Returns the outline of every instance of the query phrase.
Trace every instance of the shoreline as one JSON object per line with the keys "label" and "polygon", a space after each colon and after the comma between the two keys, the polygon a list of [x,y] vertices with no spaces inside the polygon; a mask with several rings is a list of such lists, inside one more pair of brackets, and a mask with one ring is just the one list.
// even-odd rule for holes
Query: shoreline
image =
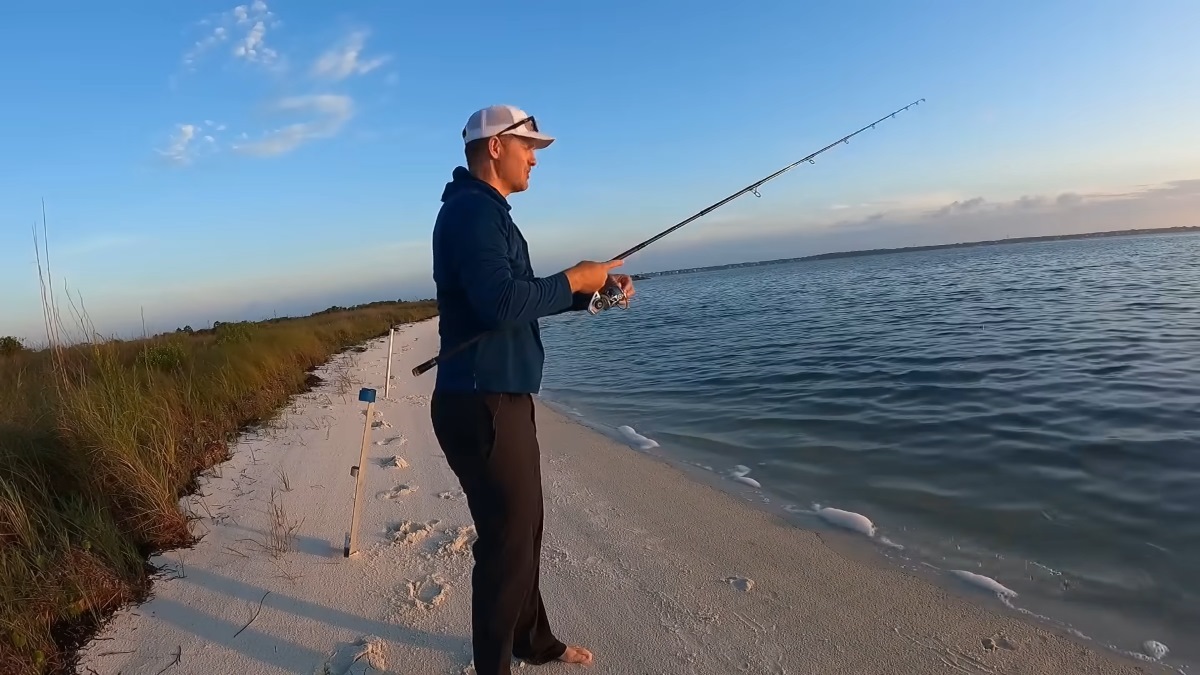
{"label": "shoreline", "polygon": [[[436,318],[397,329],[391,397],[383,399],[387,337],[366,342],[366,352],[343,352],[314,373],[325,381],[299,397],[263,429],[243,434],[231,449],[232,459],[202,474],[197,492],[180,500],[202,539],[192,548],[166,552],[150,561],[163,569],[147,603],[119,610],[79,653],[78,672],[156,673],[173,663],[184,672],[353,673],[469,673],[470,519],[463,496],[433,437],[427,414],[433,377],[413,378],[408,371],[436,348]],[[689,476],[665,459],[646,454],[560,414],[539,399],[537,420],[542,451],[546,515],[542,573],[547,609],[560,639],[587,645],[597,656],[591,669],[549,664],[538,672],[784,673],[885,672],[1132,673],[1173,672],[1161,663],[1115,654],[1014,615],[986,593],[953,593],[917,576],[853,553],[864,541],[861,535],[803,529]],[[379,389],[368,453],[358,557],[342,558],[343,536],[349,525],[354,481],[348,469],[358,458],[366,411],[355,395],[360,385]]]}
{"label": "shoreline", "polygon": [[[551,397],[540,399],[540,403],[569,421],[651,460],[663,463],[687,480],[692,480],[729,496],[745,507],[759,511],[794,528],[819,534],[825,543],[842,555],[867,565],[878,565],[900,570],[935,586],[942,591],[973,602],[983,602],[987,607],[1119,657],[1146,660],[1147,654],[1133,648],[1122,648],[1113,643],[1114,633],[1110,631],[1101,637],[1081,630],[1071,622],[1081,616],[1082,610],[1065,605],[1038,603],[1033,609],[1023,606],[1023,597],[989,594],[986,585],[1008,583],[1020,589],[1021,584],[989,578],[985,570],[978,570],[974,576],[955,574],[966,570],[937,564],[930,552],[910,553],[913,548],[909,531],[891,533],[898,541],[891,541],[888,529],[870,523],[878,529],[873,536],[866,536],[824,519],[811,509],[790,502],[788,498],[770,490],[770,478],[762,478],[766,485],[739,483],[739,473],[726,465],[714,466],[719,459],[690,449],[661,447],[651,438],[652,447],[641,447],[617,428],[600,421],[598,415],[590,414],[565,401]],[[1172,672],[1185,673],[1191,664],[1175,663],[1173,650],[1164,661],[1172,663]],[[764,476],[762,469],[741,466],[751,478]],[[1119,618],[1124,628],[1131,629],[1136,623]],[[1130,642],[1143,645],[1143,640],[1132,635]],[[937,535],[925,532],[922,540]]]}

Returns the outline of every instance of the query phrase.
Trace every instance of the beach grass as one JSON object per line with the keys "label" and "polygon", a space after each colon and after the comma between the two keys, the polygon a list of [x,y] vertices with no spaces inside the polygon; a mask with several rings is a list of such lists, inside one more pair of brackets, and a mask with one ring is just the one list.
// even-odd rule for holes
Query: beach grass
{"label": "beach grass", "polygon": [[349,308],[335,307],[307,317],[219,324],[199,332],[188,329],[134,340],[102,339],[83,329],[91,337],[66,344],[56,328],[61,322],[53,303],[45,300],[49,347],[33,350],[14,340],[5,340],[0,355],[0,675],[20,675],[68,672],[73,651],[115,608],[144,597],[155,571],[146,563],[150,554],[194,543],[178,499],[194,489],[196,474],[228,458],[229,444],[239,431],[265,423],[294,395],[309,388],[313,369],[338,353],[386,333],[392,325],[423,320],[437,315],[434,301],[381,302]]}

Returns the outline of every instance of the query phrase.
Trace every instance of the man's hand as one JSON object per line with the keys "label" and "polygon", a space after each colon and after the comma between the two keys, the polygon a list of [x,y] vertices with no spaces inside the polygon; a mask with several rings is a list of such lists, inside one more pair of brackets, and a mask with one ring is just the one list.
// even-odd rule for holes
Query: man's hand
{"label": "man's hand", "polygon": [[591,294],[600,290],[608,284],[610,270],[623,264],[623,259],[605,262],[583,261],[564,271],[568,279],[572,293],[584,293]]}
{"label": "man's hand", "polygon": [[632,279],[629,275],[619,274],[609,276],[609,284],[618,286],[627,299],[632,298],[635,292]]}

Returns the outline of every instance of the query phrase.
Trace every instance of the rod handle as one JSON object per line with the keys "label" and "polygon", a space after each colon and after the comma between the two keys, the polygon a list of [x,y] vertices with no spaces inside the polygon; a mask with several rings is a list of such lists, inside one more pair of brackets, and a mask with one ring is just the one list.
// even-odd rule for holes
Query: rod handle
{"label": "rod handle", "polygon": [[430,370],[437,365],[437,357],[434,357],[420,364],[412,369],[412,374],[415,376],[419,376]]}

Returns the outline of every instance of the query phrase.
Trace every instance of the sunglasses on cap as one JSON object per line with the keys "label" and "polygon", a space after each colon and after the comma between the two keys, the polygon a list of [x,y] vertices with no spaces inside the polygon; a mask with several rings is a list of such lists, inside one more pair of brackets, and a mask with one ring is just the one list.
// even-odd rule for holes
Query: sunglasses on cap
{"label": "sunglasses on cap", "polygon": [[539,132],[535,117],[531,115],[510,125],[500,131],[495,135],[500,135],[518,128],[528,123],[530,131]]}

